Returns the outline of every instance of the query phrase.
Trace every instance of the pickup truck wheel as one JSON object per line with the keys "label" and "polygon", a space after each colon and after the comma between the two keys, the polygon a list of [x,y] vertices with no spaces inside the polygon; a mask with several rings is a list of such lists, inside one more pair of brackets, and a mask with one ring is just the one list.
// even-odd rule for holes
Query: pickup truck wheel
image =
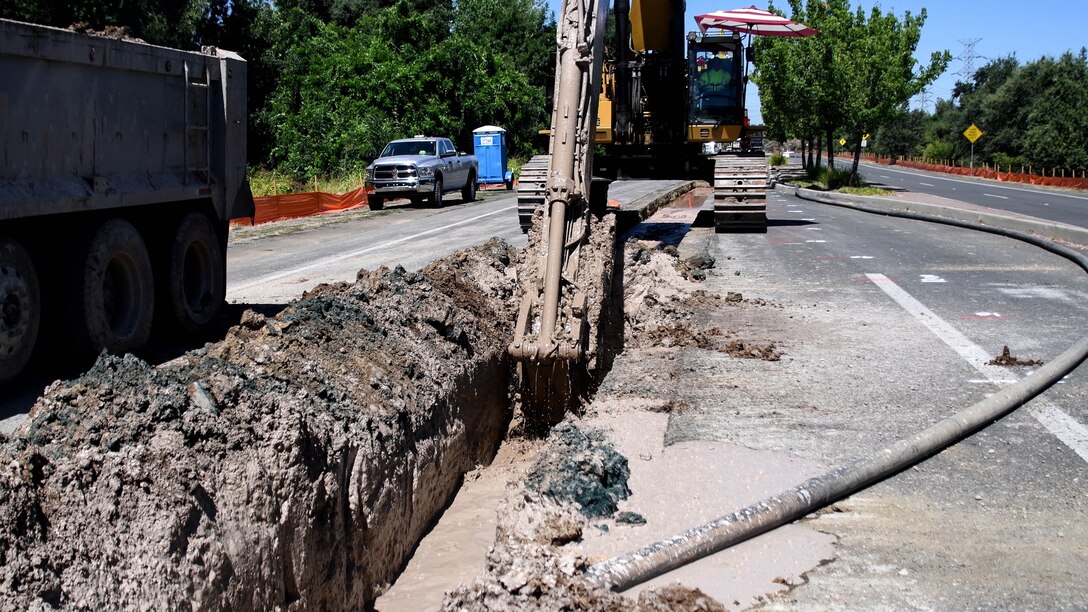
{"label": "pickup truck wheel", "polygon": [[441,177],[436,176],[434,180],[433,191],[430,197],[430,204],[436,208],[440,208],[442,204],[443,186]]}
{"label": "pickup truck wheel", "polygon": [[76,268],[77,290],[72,312],[77,346],[94,354],[104,349],[111,353],[118,354],[135,350],[146,344],[151,332],[154,302],[154,285],[151,264],[144,241],[133,225],[123,219],[113,219],[102,224],[87,243],[80,261]]}
{"label": "pickup truck wheel", "polygon": [[205,215],[193,211],[181,220],[174,235],[169,264],[169,304],[174,319],[182,331],[189,333],[197,332],[210,323],[219,315],[225,298],[225,269],[222,251],[212,225]]}
{"label": "pickup truck wheel", "polygon": [[39,280],[32,260],[20,243],[7,237],[0,236],[0,384],[15,378],[20,373],[32,354],[37,338],[41,317],[41,304]]}
{"label": "pickup truck wheel", "polygon": [[384,209],[384,200],[382,197],[374,196],[368,196],[368,207],[372,210],[379,211]]}
{"label": "pickup truck wheel", "polygon": [[477,186],[475,174],[470,174],[466,183],[462,190],[462,198],[463,202],[475,202]]}

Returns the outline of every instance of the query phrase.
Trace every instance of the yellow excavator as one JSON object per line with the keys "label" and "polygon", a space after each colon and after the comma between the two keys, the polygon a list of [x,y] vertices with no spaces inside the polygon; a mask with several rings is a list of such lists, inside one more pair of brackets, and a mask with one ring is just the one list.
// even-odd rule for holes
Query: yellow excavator
{"label": "yellow excavator", "polygon": [[[685,0],[614,0],[615,41],[612,49],[585,59],[585,70],[601,71],[598,106],[593,123],[593,142],[601,154],[595,160],[594,175],[613,179],[618,175],[705,179],[715,186],[715,228],[720,232],[766,232],[765,197],[767,175],[763,149],[763,128],[750,125],[744,104],[749,54],[739,33],[713,35],[699,32],[685,33]],[[528,231],[533,213],[545,200],[547,170],[557,152],[550,146],[548,155],[536,156],[523,167],[519,183],[519,218],[523,231]],[[577,22],[577,7],[564,6],[558,29],[595,27],[595,18]],[[557,74],[554,101],[558,105],[564,94],[563,74]],[[560,46],[567,37],[559,31]]]}
{"label": "yellow excavator", "polygon": [[523,412],[531,427],[555,424],[574,405],[601,353],[603,312],[610,288],[615,229],[614,217],[605,214],[607,180],[594,180],[594,174],[605,177],[650,175],[707,179],[714,187],[714,225],[718,232],[765,232],[768,171],[762,148],[762,131],[749,126],[744,105],[748,56],[739,35],[684,34],[685,0],[615,0],[615,48],[605,50],[608,0],[565,0],[557,20],[557,62],[548,155],[535,156],[522,168],[518,190],[519,222],[529,236],[527,272],[522,275],[522,299],[510,354],[518,363]]}

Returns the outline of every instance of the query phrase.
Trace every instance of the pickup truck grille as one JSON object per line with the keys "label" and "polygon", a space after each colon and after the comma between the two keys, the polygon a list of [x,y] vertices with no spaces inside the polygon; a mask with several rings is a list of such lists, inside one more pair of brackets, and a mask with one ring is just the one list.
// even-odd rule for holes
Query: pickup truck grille
{"label": "pickup truck grille", "polygon": [[374,176],[375,180],[390,180],[403,179],[417,177],[417,171],[415,165],[400,164],[396,165],[376,166],[374,170]]}

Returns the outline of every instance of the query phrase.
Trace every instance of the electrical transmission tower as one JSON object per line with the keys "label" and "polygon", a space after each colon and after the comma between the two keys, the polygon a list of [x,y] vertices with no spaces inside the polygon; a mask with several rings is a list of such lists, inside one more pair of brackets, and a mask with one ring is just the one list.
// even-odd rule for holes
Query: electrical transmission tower
{"label": "electrical transmission tower", "polygon": [[919,109],[928,113],[932,95],[929,87],[927,87],[917,94],[917,100]]}
{"label": "electrical transmission tower", "polygon": [[961,40],[957,41],[964,46],[963,51],[955,58],[961,62],[961,69],[955,74],[964,79],[970,79],[974,74],[974,68],[975,62],[979,57],[975,50],[975,45],[983,39],[981,38],[974,38],[976,39]]}

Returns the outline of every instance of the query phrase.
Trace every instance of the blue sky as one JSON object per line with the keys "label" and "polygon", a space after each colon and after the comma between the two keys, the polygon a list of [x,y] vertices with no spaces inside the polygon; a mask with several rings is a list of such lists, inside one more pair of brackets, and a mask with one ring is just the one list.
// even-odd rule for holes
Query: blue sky
{"label": "blue sky", "polygon": [[[875,5],[901,16],[906,11],[916,14],[925,6],[928,16],[916,56],[926,62],[933,51],[948,50],[954,58],[963,57],[966,47],[960,42],[978,40],[974,46],[974,65],[976,69],[992,59],[1014,54],[1023,63],[1046,55],[1057,56],[1066,51],[1079,52],[1082,46],[1088,46],[1088,0],[1037,0],[1033,2],[1013,2],[1005,0],[888,0],[877,2],[870,0],[854,0],[852,5],[862,7],[867,11]],[[708,12],[750,6],[754,0],[687,0],[688,29],[695,30],[694,15]],[[938,98],[949,98],[955,82],[963,78],[956,74],[964,68],[963,59],[953,59],[946,73],[930,87],[929,111]],[[761,122],[755,92],[750,91],[748,108],[754,123]],[[553,11],[558,12],[560,0],[547,0]],[[767,1],[754,3],[759,8],[767,8]],[[786,0],[775,3],[780,8],[788,7]]]}

